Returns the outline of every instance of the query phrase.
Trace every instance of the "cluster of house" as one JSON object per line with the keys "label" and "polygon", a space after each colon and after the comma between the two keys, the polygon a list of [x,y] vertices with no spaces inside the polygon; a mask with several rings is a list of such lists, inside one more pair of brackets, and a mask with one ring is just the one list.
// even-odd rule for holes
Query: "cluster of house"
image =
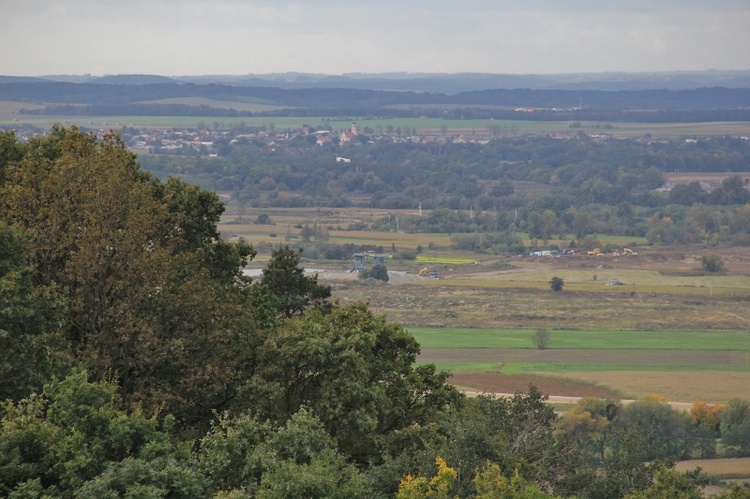
{"label": "cluster of house", "polygon": [[[487,137],[476,137],[462,134],[447,136],[443,134],[389,133],[368,133],[364,137],[354,122],[350,128],[339,132],[328,130],[316,130],[307,126],[294,130],[259,129],[251,131],[246,130],[198,129],[145,129],[136,131],[137,133],[122,133],[127,145],[133,151],[172,153],[195,153],[211,156],[219,156],[224,148],[240,143],[252,143],[269,151],[281,146],[301,148],[324,147],[344,147],[368,142],[383,141],[394,143],[453,143],[470,142],[483,144],[488,142]],[[101,129],[100,133],[107,132]]]}
{"label": "cluster of house", "polygon": [[187,129],[183,130],[167,129],[148,129],[146,130],[140,130],[135,135],[123,134],[127,144],[130,149],[135,151],[154,152],[155,150],[180,152],[188,150],[209,152],[213,149],[216,141],[223,138],[220,134],[207,130],[193,130]]}
{"label": "cluster of house", "polygon": [[[128,148],[137,153],[194,154],[209,156],[218,156],[226,153],[231,146],[240,143],[250,143],[267,150],[274,150],[279,147],[293,147],[299,149],[318,147],[342,148],[370,142],[437,144],[458,143],[468,143],[487,144],[491,138],[486,134],[465,133],[451,134],[444,130],[433,133],[419,133],[414,129],[399,129],[376,130],[366,127],[362,132],[355,122],[350,127],[339,131],[303,126],[298,129],[277,130],[273,127],[242,127],[226,129],[205,127],[193,128],[146,128],[138,129],[130,127],[106,128],[91,130],[95,134],[102,136],[113,131],[120,133]],[[24,140],[46,133],[35,127],[22,127],[13,127],[19,140]]]}

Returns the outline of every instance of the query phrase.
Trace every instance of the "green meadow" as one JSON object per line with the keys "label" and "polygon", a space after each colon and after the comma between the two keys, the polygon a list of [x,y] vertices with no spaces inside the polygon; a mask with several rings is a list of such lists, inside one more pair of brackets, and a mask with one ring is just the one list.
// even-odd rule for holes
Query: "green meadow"
{"label": "green meadow", "polygon": [[[584,330],[577,331],[561,330],[550,330],[551,341],[549,349],[637,349],[700,350],[738,350],[750,352],[750,331],[732,332],[691,332]],[[442,328],[411,327],[407,330],[414,336],[423,348],[535,348],[531,340],[534,330],[518,329]]]}

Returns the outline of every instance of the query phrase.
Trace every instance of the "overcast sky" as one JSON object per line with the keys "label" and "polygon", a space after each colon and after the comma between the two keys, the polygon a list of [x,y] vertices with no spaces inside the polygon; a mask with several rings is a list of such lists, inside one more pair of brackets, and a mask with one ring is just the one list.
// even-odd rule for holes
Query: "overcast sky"
{"label": "overcast sky", "polygon": [[2,0],[0,74],[26,76],[57,74],[159,74],[164,76],[290,72],[337,74],[352,72],[478,72],[514,74],[725,69],[750,69],[750,0],[510,0],[316,0],[312,1],[256,0]]}

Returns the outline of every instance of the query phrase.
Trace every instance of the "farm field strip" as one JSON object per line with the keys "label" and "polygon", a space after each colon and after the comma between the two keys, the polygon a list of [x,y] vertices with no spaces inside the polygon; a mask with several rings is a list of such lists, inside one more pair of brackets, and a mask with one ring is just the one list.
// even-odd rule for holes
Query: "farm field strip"
{"label": "farm field strip", "polygon": [[570,362],[572,363],[514,363],[504,364],[496,372],[507,374],[540,373],[549,373],[557,375],[566,373],[627,372],[670,372],[675,373],[712,371],[729,372],[750,372],[750,366],[728,365],[697,365],[693,364],[675,365],[656,364],[648,365],[626,363],[622,364],[591,364]]}
{"label": "farm field strip", "polygon": [[[713,350],[652,350],[634,349],[626,350],[604,349],[567,349],[551,350],[500,348],[424,348],[418,358],[418,363],[433,363],[438,368],[455,374],[468,373],[492,373],[506,375],[539,375],[556,376],[567,374],[577,379],[585,373],[622,373],[624,377],[629,372],[650,372],[673,373],[678,379],[672,381],[679,384],[685,373],[700,372],[725,372],[731,375],[738,373],[750,373],[750,355],[745,351]],[[585,378],[585,382],[601,384],[601,380],[595,375]],[[619,385],[610,383],[609,388],[620,389]]]}
{"label": "farm field strip", "polygon": [[694,350],[638,349],[550,349],[540,350],[532,348],[423,348],[419,357],[420,361],[437,363],[442,362],[468,361],[476,363],[492,363],[496,366],[501,365],[523,363],[552,364],[621,365],[638,366],[649,365],[672,366],[683,366],[687,365],[704,367],[725,366],[750,367],[750,355],[746,352],[735,350]]}
{"label": "farm field strip", "polygon": [[[740,275],[671,275],[667,276],[655,270],[640,270],[605,268],[567,269],[557,269],[541,264],[534,271],[516,274],[482,274],[470,275],[460,278],[464,280],[495,281],[510,282],[531,282],[545,284],[555,275],[564,279],[566,288],[572,285],[585,285],[589,287],[598,287],[605,286],[610,279],[618,279],[626,285],[665,287],[674,288],[686,287],[719,288],[744,288],[750,295],[750,276]],[[608,263],[602,259],[585,257],[568,257],[572,258],[586,258],[580,263],[594,265],[600,263],[604,265]]]}
{"label": "farm field strip", "polygon": [[[719,286],[708,281],[704,284],[699,284],[692,286],[661,284],[643,284],[624,281],[624,286],[607,286],[606,282],[572,283],[565,281],[565,292],[597,293],[619,295],[624,298],[628,296],[634,291],[642,295],[674,295],[714,297],[750,297],[750,292],[743,278],[736,286]],[[549,291],[549,285],[547,281],[530,279],[520,280],[515,279],[521,272],[508,273],[504,276],[500,275],[496,278],[489,276],[452,278],[438,283],[442,286],[460,288],[467,288],[471,287],[489,290],[493,289],[500,290],[524,289],[528,290]],[[563,272],[552,272],[549,276],[555,275],[564,279]],[[430,283],[424,283],[424,285],[438,285]]]}
{"label": "farm field strip", "polygon": [[750,373],[750,366],[726,365],[694,365],[690,364],[678,365],[655,364],[651,365],[635,364],[593,363],[546,363],[534,362],[498,363],[450,361],[438,362],[426,362],[420,357],[417,361],[421,364],[434,364],[438,369],[454,373],[491,373],[507,375],[522,374],[543,374],[556,376],[565,374],[578,375],[585,373],[613,372],[632,373],[656,372],[669,373],[706,372],[719,372]]}
{"label": "farm field strip", "polygon": [[[396,244],[398,251],[404,251],[415,252],[418,245],[426,247],[431,243],[444,244],[451,244],[446,236],[440,236],[416,234],[407,234],[393,233],[391,238],[387,240],[381,236],[365,233],[360,235],[349,231],[335,231],[329,231],[329,236],[326,242],[330,244],[351,244],[362,245],[369,244],[383,247],[386,253],[392,254],[391,243]],[[260,225],[253,228],[247,228],[230,225],[222,225],[219,230],[223,236],[229,238],[242,237],[251,243],[269,242],[289,244],[291,246],[301,243],[300,229],[292,228],[290,232],[292,236],[292,241],[286,241],[287,227],[278,225],[274,226]],[[472,263],[476,260],[471,259]]]}
{"label": "farm field strip", "polygon": [[[395,215],[405,215],[418,216],[418,210],[407,210],[359,209],[355,208],[320,211],[312,208],[252,208],[242,215],[234,214],[225,214],[219,226],[235,232],[242,231],[249,233],[276,232],[285,232],[290,226],[295,235],[300,229],[293,227],[299,224],[318,224],[327,228],[348,225],[359,221],[371,222]],[[451,245],[451,236],[446,233],[418,233],[373,231],[365,230],[361,231],[339,230],[329,228],[330,238],[353,239],[359,241],[361,237],[370,240],[376,240],[381,244],[402,241],[412,243],[414,248],[425,241],[439,243],[440,251],[461,252],[449,249]],[[597,235],[602,244],[612,244],[618,246],[631,246],[648,245],[646,237]],[[276,225],[257,225],[252,222],[261,213],[268,213]],[[566,247],[575,236],[569,233],[564,239],[550,239],[548,243]],[[515,234],[528,244],[530,240],[528,234],[521,232]],[[606,264],[608,256],[601,256],[599,263]],[[479,254],[485,259],[491,255]],[[230,203],[228,213],[233,211]],[[426,251],[424,257],[430,256]]]}
{"label": "farm field strip", "polygon": [[453,361],[435,362],[424,360],[420,357],[416,360],[416,365],[434,364],[438,370],[441,370],[449,372],[453,374],[470,373],[496,373],[500,372],[497,363],[489,362],[471,362]]}
{"label": "farm field strip", "polygon": [[[597,234],[596,237],[602,245],[609,244],[618,246],[635,247],[636,250],[638,246],[649,245],[647,237],[635,236],[627,236],[613,235]],[[576,239],[574,234],[558,235],[564,238],[560,239],[551,238],[547,241],[551,244],[555,244],[561,248],[565,248],[569,246],[570,242]],[[531,240],[528,233],[522,232],[515,232],[527,245]]]}
{"label": "farm field strip", "polygon": [[632,371],[606,371],[555,373],[557,378],[584,382],[606,387],[619,391],[629,398],[635,398],[648,394],[659,394],[673,401],[682,401],[689,402],[700,400],[710,403],[724,403],[733,397],[748,398],[748,388],[750,384],[750,372],[700,370],[682,371],[656,371],[634,370]]}
{"label": "farm field strip", "polygon": [[[726,332],[700,332],[678,331],[671,332],[641,331],[576,330],[550,330],[551,342],[547,350],[553,352],[558,349],[603,350],[623,350],[627,349],[646,350],[709,350],[750,352],[750,331]],[[413,335],[424,349],[490,349],[527,349],[536,351],[530,337],[535,330],[519,329],[477,328],[457,328],[451,327],[441,328],[409,327],[408,331]],[[552,355],[541,351],[539,354]]]}
{"label": "farm field strip", "polygon": [[416,262],[423,264],[453,265],[461,265],[474,264],[477,260],[472,258],[460,257],[438,256],[439,255],[432,256],[427,254],[416,255]]}
{"label": "farm field strip", "polygon": [[750,456],[743,458],[724,458],[702,459],[682,461],[677,463],[675,469],[679,472],[683,472],[700,467],[703,472],[709,473],[724,478],[750,478]]}
{"label": "farm field strip", "polygon": [[[282,128],[299,128],[304,125],[313,126],[322,125],[329,126],[335,131],[350,128],[353,117],[348,116],[286,117],[251,116],[241,117],[201,116],[47,116],[4,114],[5,119],[0,120],[1,125],[19,125],[28,124],[40,126],[49,126],[55,123],[88,127],[116,128],[124,126],[169,128],[174,127],[196,127],[200,124],[218,123],[222,126],[260,126]],[[416,129],[418,133],[443,134],[466,134],[476,138],[490,138],[545,133],[561,133],[570,135],[577,131],[570,128],[571,121],[496,120],[489,119],[449,120],[438,118],[361,118],[356,120],[360,127],[370,127],[377,133],[381,133],[389,128]],[[650,123],[621,123],[606,121],[613,126],[606,131],[608,135],[619,137],[637,137],[647,133],[655,137],[665,137],[727,135],[750,136],[750,122]],[[246,105],[278,107],[270,103],[258,103],[214,101],[213,106],[247,110]],[[581,129],[600,134],[599,122],[584,122]],[[17,109],[16,103],[8,102],[2,108]],[[35,108],[36,104],[23,104],[27,108]]]}
{"label": "farm field strip", "polygon": [[[649,369],[633,370],[595,370],[563,372],[498,370],[477,368],[487,364],[456,363],[437,364],[438,369],[448,370],[455,375],[454,383],[464,389],[495,393],[510,393],[527,390],[529,382],[543,388],[543,392],[552,395],[579,396],[613,396],[624,399],[635,399],[652,394],[660,395],[671,401],[690,403],[697,401],[712,403],[725,403],[733,397],[748,398],[748,387],[750,383],[750,372],[727,370],[653,370]],[[609,395],[591,393],[594,391],[608,392]],[[518,384],[518,379],[524,379],[525,383]],[[565,388],[565,383],[574,383]]]}
{"label": "farm field strip", "polygon": [[718,183],[730,176],[739,176],[744,179],[750,178],[750,172],[664,172],[663,174],[666,179],[673,184],[680,183],[688,183],[692,181],[703,182],[709,183],[714,182]]}
{"label": "farm field strip", "polygon": [[[549,330],[582,331],[596,331],[605,326],[608,330],[625,331],[706,331],[729,332],[750,330],[750,309],[747,296],[708,296],[708,289],[701,295],[646,293],[639,292],[634,296],[621,290],[622,286],[601,286],[597,292],[568,292],[556,293],[529,282],[527,288],[511,285],[504,287],[451,286],[452,280],[428,279],[417,283],[398,286],[360,286],[355,283],[336,283],[334,295],[345,302],[369,301],[374,312],[386,315],[389,320],[405,324],[409,327],[429,327],[439,330],[444,328],[493,329],[525,329],[545,328]],[[452,343],[446,343],[444,347],[461,347],[451,338]],[[530,332],[525,335],[526,347],[531,345]],[[487,346],[504,347],[509,345],[499,343]]]}

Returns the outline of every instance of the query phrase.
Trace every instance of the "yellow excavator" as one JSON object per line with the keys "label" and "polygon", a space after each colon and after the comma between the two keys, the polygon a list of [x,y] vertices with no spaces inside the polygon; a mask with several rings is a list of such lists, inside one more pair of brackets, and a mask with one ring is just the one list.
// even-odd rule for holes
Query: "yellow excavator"
{"label": "yellow excavator", "polygon": [[622,253],[625,255],[637,255],[638,253],[629,248],[623,248],[623,249]]}
{"label": "yellow excavator", "polygon": [[422,268],[418,273],[419,276],[426,276],[428,272],[428,269],[426,268]]}
{"label": "yellow excavator", "polygon": [[601,255],[601,251],[600,248],[594,248],[593,250],[587,251],[587,255],[592,256],[596,256]]}

